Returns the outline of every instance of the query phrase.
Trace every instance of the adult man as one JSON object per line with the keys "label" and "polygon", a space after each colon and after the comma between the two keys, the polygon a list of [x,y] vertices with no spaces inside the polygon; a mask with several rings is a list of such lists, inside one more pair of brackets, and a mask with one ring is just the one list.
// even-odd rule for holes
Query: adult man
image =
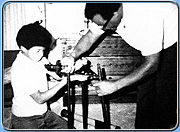
{"label": "adult man", "polygon": [[[169,129],[175,126],[177,122],[177,58],[176,60],[177,54],[178,26],[178,6],[174,3],[169,2],[167,3],[122,3],[124,4],[116,3],[86,3],[85,13],[85,17],[93,21],[92,26],[90,26],[90,30],[81,38],[70,56],[68,57],[69,63],[73,64],[73,60],[75,60],[82,54],[88,50],[93,44],[104,32],[103,30],[98,27],[103,26],[104,30],[109,29],[113,29],[130,45],[141,52],[144,57],[144,61],[142,65],[128,75],[118,80],[112,82],[110,81],[103,81],[93,85],[99,87],[99,90],[97,90],[99,96],[110,94],[116,91],[131,85],[138,84],[137,104],[137,109],[135,125],[135,129]],[[108,13],[106,12],[110,12],[108,17],[103,16]],[[63,60],[67,60],[67,58]]]}

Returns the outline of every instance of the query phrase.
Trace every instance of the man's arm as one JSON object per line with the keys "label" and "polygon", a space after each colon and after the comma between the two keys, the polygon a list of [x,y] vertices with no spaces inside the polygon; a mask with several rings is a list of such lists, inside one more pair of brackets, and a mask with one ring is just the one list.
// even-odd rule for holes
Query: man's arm
{"label": "man's arm", "polygon": [[132,85],[141,81],[147,77],[152,74],[156,71],[157,71],[159,63],[160,57],[160,52],[149,56],[145,56],[145,59],[142,65],[135,70],[131,73],[124,77],[116,81],[104,81],[94,84],[95,87],[99,87],[99,89],[97,91],[98,95],[101,96],[105,95],[110,94],[117,91],[118,90],[128,86]]}
{"label": "man's arm", "polygon": [[147,56],[144,57],[144,61],[142,65],[135,70],[130,74],[126,76],[120,80],[115,83],[120,83],[122,88],[123,87],[129,86],[140,81],[144,79],[155,72],[156,71],[157,71],[159,63],[160,56],[160,52],[155,54]]}
{"label": "man's arm", "polygon": [[88,30],[88,32],[80,38],[80,39],[77,44],[74,48],[71,54],[69,55],[71,56],[66,57],[61,60],[62,64],[67,66],[66,68],[61,71],[66,73],[70,72],[73,72],[74,70],[73,65],[74,67],[74,63],[80,56],[81,55],[90,49],[92,46],[104,32],[102,29],[102,32],[99,28],[100,31],[96,32],[97,31],[93,32],[95,31],[92,32],[92,30]]}
{"label": "man's arm", "polygon": [[85,35],[81,37],[81,38],[78,42],[76,46],[75,46],[73,51],[72,51],[71,55],[75,60],[81,55],[90,49],[94,43],[103,33],[104,32],[96,33],[95,33],[90,30],[85,34]]}

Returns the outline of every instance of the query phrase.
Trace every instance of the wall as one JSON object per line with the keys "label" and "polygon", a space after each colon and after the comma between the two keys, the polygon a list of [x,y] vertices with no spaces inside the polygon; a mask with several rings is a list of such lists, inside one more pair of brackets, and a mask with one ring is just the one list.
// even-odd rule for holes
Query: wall
{"label": "wall", "polygon": [[36,21],[43,20],[42,26],[46,27],[52,34],[55,38],[64,38],[64,34],[67,38],[68,35],[73,34],[78,34],[84,30],[86,28],[84,20],[84,16],[83,12],[85,3],[65,3],[61,2],[61,3],[56,2],[52,3],[46,2],[47,3],[41,2],[9,2],[4,5],[2,15],[3,13],[3,20],[4,22],[2,26],[3,28],[3,40],[4,50],[16,50],[20,49],[17,46],[16,41],[15,41],[18,30],[24,25],[35,22]]}
{"label": "wall", "polygon": [[83,29],[87,27],[86,26],[84,22],[85,18],[84,17],[84,11],[85,3],[47,3],[46,6],[46,26],[48,30],[52,33],[55,38],[59,38],[57,37],[63,38],[66,33],[67,35],[66,37],[71,34],[76,34],[80,33],[81,30],[85,30]]}

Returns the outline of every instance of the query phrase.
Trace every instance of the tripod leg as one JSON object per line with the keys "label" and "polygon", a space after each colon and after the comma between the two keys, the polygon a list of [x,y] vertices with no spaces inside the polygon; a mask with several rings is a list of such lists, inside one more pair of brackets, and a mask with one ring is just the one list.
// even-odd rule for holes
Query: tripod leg
{"label": "tripod leg", "polygon": [[105,126],[106,129],[110,129],[110,123],[111,125],[110,120],[109,106],[109,100],[106,99],[108,98],[103,97],[99,97],[101,98],[101,102],[102,106],[103,115]]}
{"label": "tripod leg", "polygon": [[73,129],[73,125],[74,121],[72,117],[71,103],[71,96],[70,83],[70,73],[68,73],[67,78],[67,86],[68,100],[68,129]]}
{"label": "tripod leg", "polygon": [[82,101],[83,115],[83,128],[86,129],[87,129],[88,124],[87,126],[88,123],[87,121],[88,119],[88,85],[87,87],[86,82],[82,82],[82,86],[81,84],[82,90]]}
{"label": "tripod leg", "polygon": [[[105,128],[108,129],[110,129],[110,123],[111,125],[110,120],[109,105],[109,101],[106,97],[105,99],[105,96],[101,96],[103,97],[100,97],[102,106],[103,116],[105,124]],[[97,68],[98,76],[100,81],[106,80],[105,70],[103,67],[102,70],[100,64],[97,64]]]}

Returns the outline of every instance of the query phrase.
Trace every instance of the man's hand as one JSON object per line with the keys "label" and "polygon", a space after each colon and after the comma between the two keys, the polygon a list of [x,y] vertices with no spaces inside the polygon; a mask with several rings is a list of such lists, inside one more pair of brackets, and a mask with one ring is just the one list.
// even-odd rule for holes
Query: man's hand
{"label": "man's hand", "polygon": [[74,67],[75,71],[80,69],[83,65],[87,65],[88,60],[87,59],[83,57],[83,58],[80,59],[76,61]]}
{"label": "man's hand", "polygon": [[96,91],[98,95],[98,96],[102,96],[110,94],[116,91],[117,91],[117,87],[114,82],[106,81],[101,81],[92,85],[95,87],[96,87]]}
{"label": "man's hand", "polygon": [[75,59],[71,56],[67,57],[64,57],[61,61],[61,65],[65,67],[63,68],[65,69],[61,70],[61,72],[68,73],[72,73],[74,71],[74,67]]}
{"label": "man's hand", "polygon": [[68,72],[72,73],[75,69],[75,71],[80,69],[82,66],[87,64],[87,59],[83,57],[83,58],[80,59],[75,62],[73,57],[71,56],[63,58],[61,62],[63,67],[64,66],[66,67],[60,72],[70,73]]}

